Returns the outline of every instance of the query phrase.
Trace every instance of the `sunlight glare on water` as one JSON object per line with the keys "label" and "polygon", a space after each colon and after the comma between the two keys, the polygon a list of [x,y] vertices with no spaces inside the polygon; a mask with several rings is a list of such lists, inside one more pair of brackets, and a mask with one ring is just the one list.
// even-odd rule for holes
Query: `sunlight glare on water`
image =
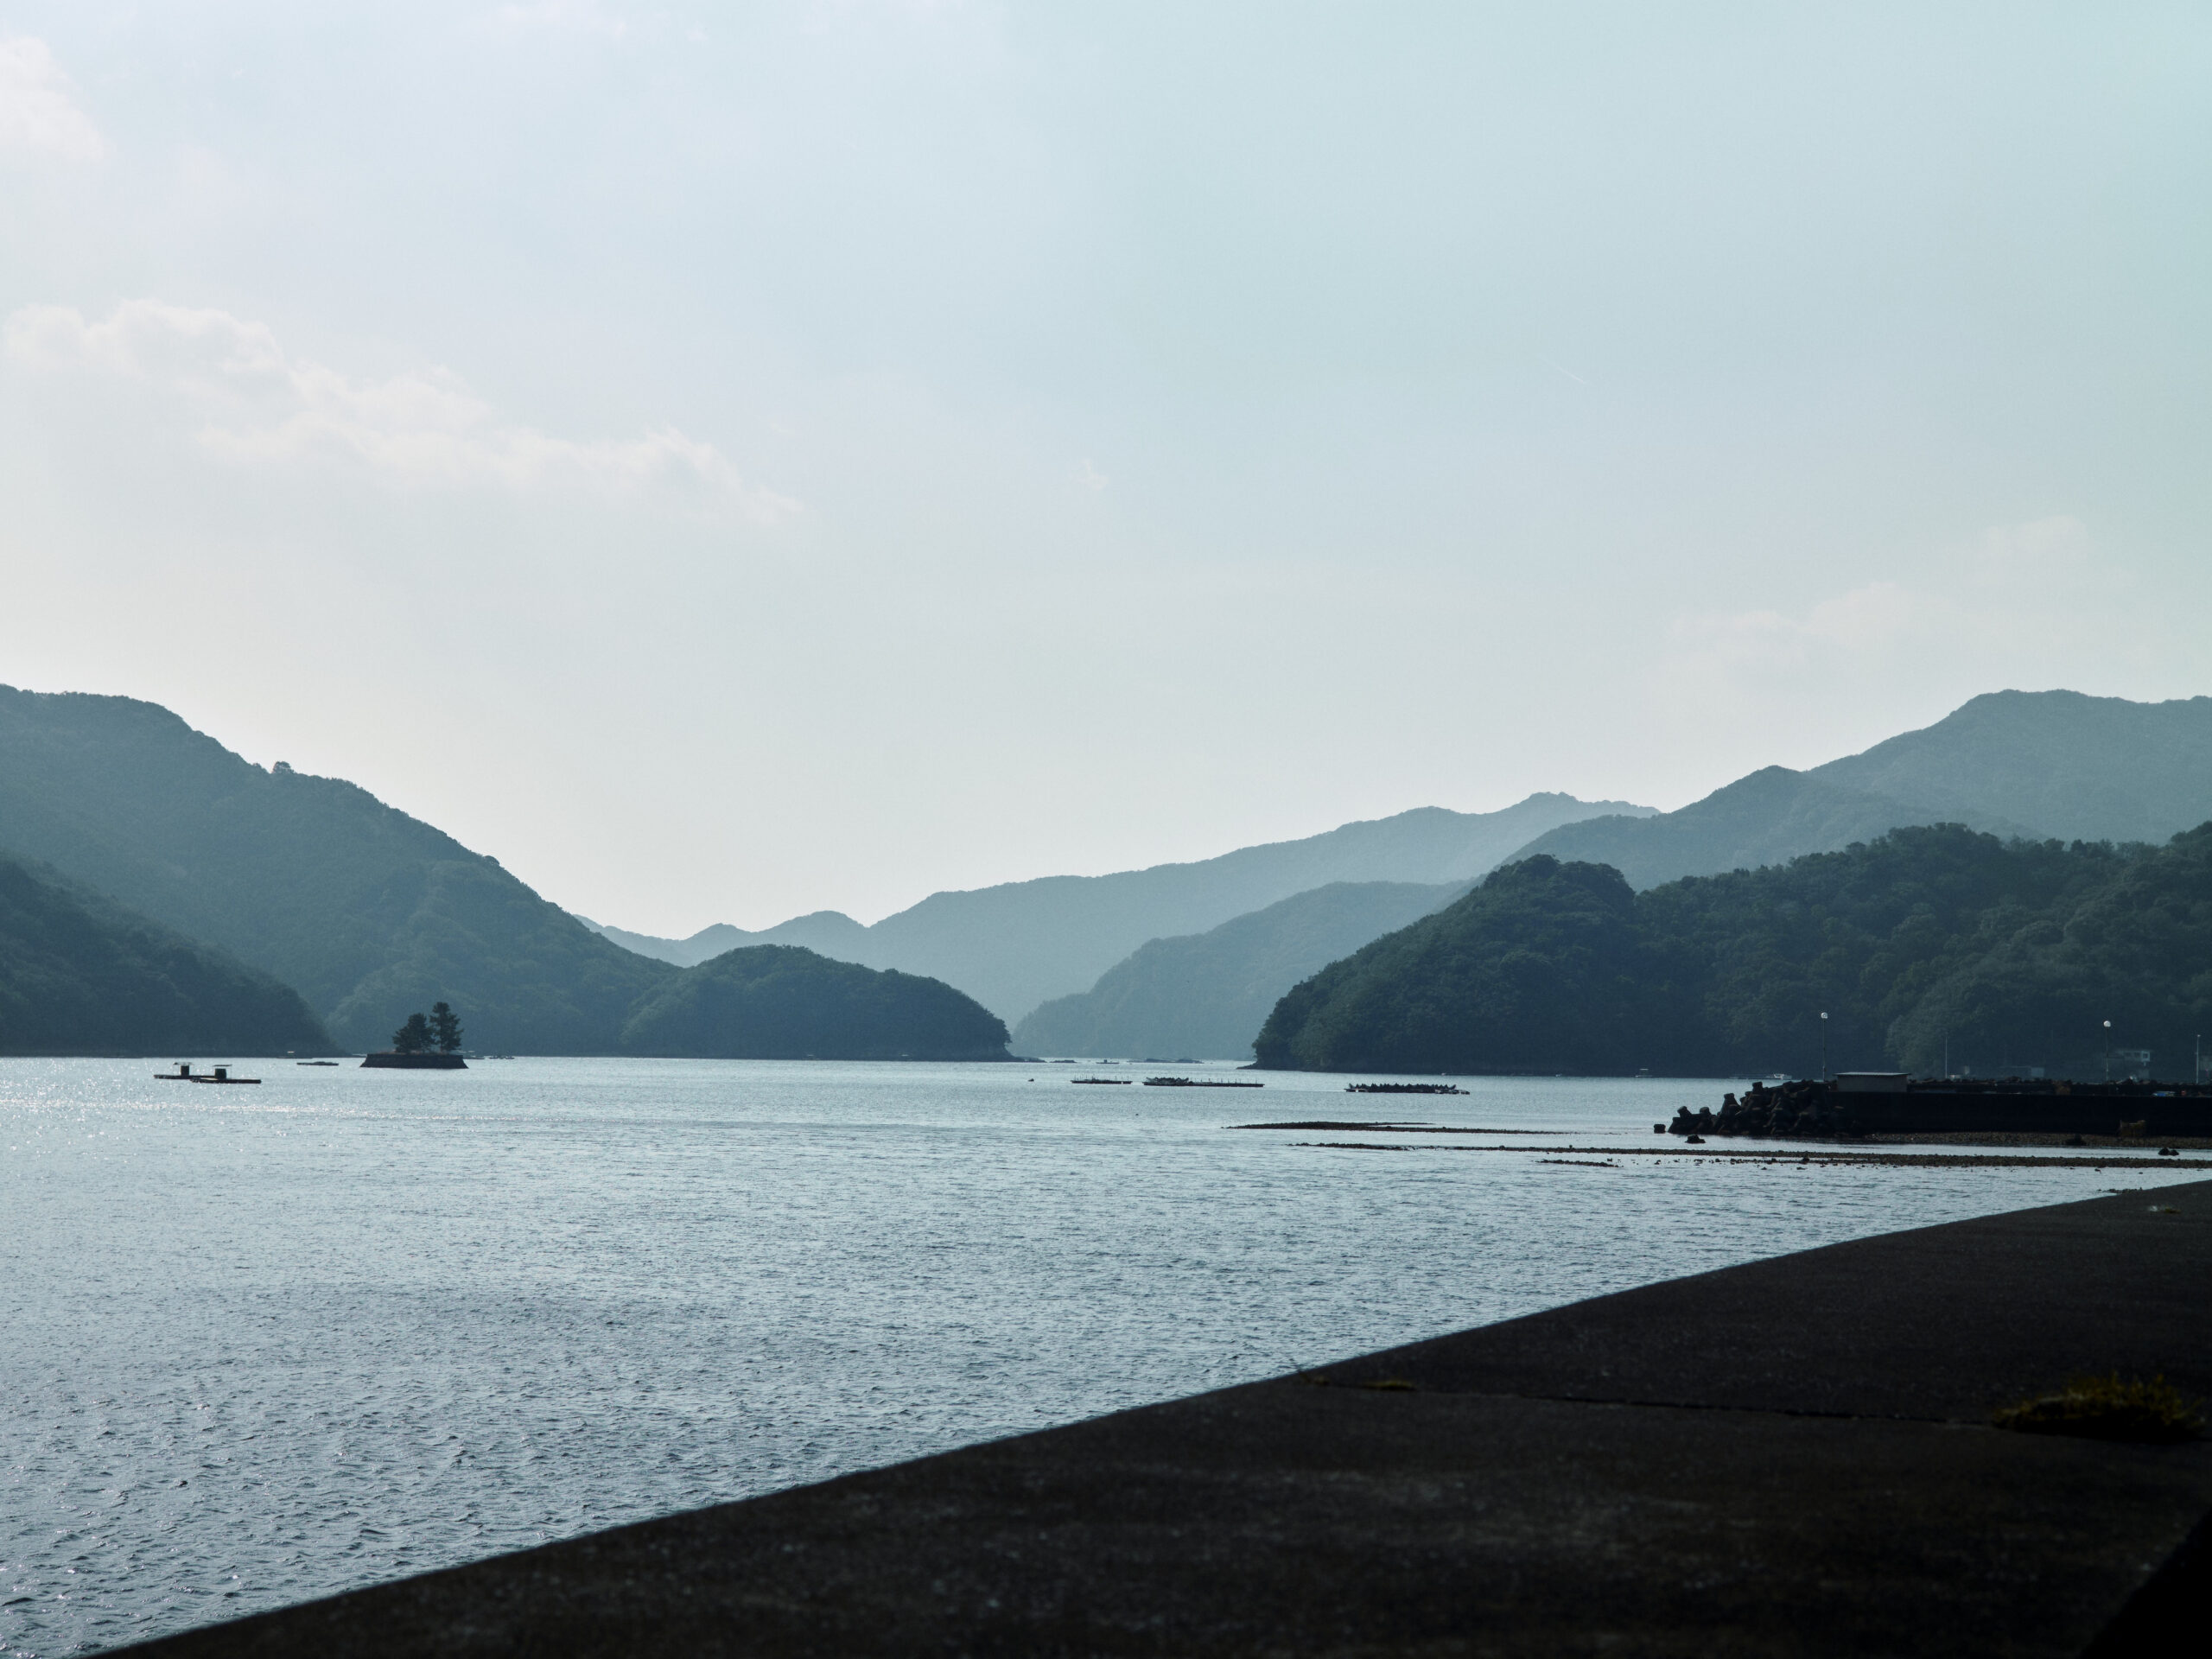
{"label": "sunlight glare on water", "polygon": [[[1286,1370],[1660,1279],[1867,1234],[2082,1197],[2190,1172],[1829,1167],[1642,1158],[1608,1169],[1541,1161],[1566,1144],[1647,1151],[1678,1104],[1717,1105],[1720,1084],[1654,1080],[1471,1079],[1465,1098],[1348,1096],[1343,1077],[1267,1076],[1264,1090],[1071,1088],[1070,1077],[1224,1069],[521,1059],[434,1074],[256,1065],[257,1089],[156,1082],[151,1062],[0,1060],[0,1243],[6,1341],[0,1363],[0,1652],[76,1654],[618,1524]],[[1232,1130],[1234,1123],[1305,1119],[1412,1121],[1553,1133],[1497,1137]],[[1359,1151],[1296,1144],[1329,1138],[1410,1149]]]}

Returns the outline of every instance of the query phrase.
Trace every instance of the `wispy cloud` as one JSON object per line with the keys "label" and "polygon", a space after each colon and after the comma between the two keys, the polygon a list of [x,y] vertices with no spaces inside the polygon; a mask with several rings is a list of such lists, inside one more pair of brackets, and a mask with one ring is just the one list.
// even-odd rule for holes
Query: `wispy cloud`
{"label": "wispy cloud", "polygon": [[367,380],[287,353],[269,327],[218,309],[187,308],[143,298],[122,303],[105,321],[91,321],[71,307],[29,307],[16,312],[4,325],[4,350],[11,362],[45,372],[94,373],[173,393],[188,405],[199,442],[211,454],[238,465],[283,467],[333,461],[359,467],[391,486],[413,488],[492,486],[519,493],[575,489],[611,497],[672,489],[704,495],[714,505],[760,523],[798,511],[796,501],[747,482],[736,467],[711,445],[670,428],[622,441],[579,441],[504,422],[453,372],[436,367]]}
{"label": "wispy cloud", "polygon": [[1883,651],[1942,627],[1955,616],[1955,604],[1947,596],[1916,591],[1887,581],[1870,583],[1821,601],[1796,615],[1770,609],[1684,616],[1675,620],[1669,632],[1675,651],[1730,670],[1797,671],[1845,657]]}
{"label": "wispy cloud", "polygon": [[1867,582],[1797,607],[1686,613],[1671,619],[1653,684],[1656,696],[1686,718],[1707,719],[1791,708],[1806,722],[1818,708],[1873,701],[1901,689],[2039,683],[2063,664],[2079,663],[2082,641],[2125,633],[2135,594],[2123,573],[2102,570],[2093,537],[2081,519],[2062,515],[1989,529],[1913,560],[1901,578]]}
{"label": "wispy cloud", "polygon": [[2025,582],[2045,583],[2075,583],[2092,575],[2093,551],[2088,526],[2080,519],[2068,514],[1985,530],[1974,555],[1973,575],[1980,582],[2003,587]]}
{"label": "wispy cloud", "polygon": [[30,36],[0,37],[0,156],[55,158],[71,162],[98,161],[105,152],[106,145],[98,128],[77,104],[73,83],[54,60],[44,41]]}

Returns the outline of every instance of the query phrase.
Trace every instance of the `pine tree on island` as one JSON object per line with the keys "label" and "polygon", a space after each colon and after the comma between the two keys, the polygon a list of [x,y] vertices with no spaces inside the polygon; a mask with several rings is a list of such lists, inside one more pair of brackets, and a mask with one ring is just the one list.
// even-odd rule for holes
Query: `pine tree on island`
{"label": "pine tree on island", "polygon": [[435,1003],[429,1016],[418,1011],[409,1015],[404,1024],[393,1033],[391,1050],[364,1058],[365,1066],[442,1069],[467,1069],[461,1054],[462,1030],[461,1020],[449,1004],[442,1001]]}

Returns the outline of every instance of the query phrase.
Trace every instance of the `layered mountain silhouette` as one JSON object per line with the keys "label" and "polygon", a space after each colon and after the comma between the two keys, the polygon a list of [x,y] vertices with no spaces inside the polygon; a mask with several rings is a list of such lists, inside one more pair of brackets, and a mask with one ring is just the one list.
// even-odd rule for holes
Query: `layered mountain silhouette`
{"label": "layered mountain silhouette", "polygon": [[0,854],[0,1054],[322,1054],[336,1052],[331,1039],[296,991],[219,950],[190,939],[35,861]]}
{"label": "layered mountain silhouette", "polygon": [[[92,953],[22,970],[69,1007],[68,976],[99,982],[95,937],[124,923],[181,937],[216,976],[223,960],[289,986],[341,1046],[379,1046],[408,1013],[442,999],[464,1009],[474,1042],[543,1053],[633,1053],[645,1032],[695,1030],[701,1011],[749,975],[892,1020],[893,990],[790,964],[764,976],[728,963],[683,992],[678,979],[714,962],[772,946],[934,981],[997,1015],[1036,1014],[1023,1047],[1135,1055],[1241,1052],[1235,1032],[1324,961],[1356,950],[1499,866],[1540,855],[1612,868],[1631,890],[1866,843],[1900,826],[1954,821],[2007,839],[2160,840],[2212,816],[2212,697],[2148,705],[2063,691],[1980,696],[1936,724],[1803,772],[1769,767],[1675,813],[1545,794],[1488,815],[1427,808],[1211,859],[1093,877],[1061,876],[936,895],[872,926],[824,911],[753,934],[720,926],[677,942],[587,925],[543,899],[488,858],[346,782],[254,766],[158,706],[126,698],[0,690],[0,849],[53,868],[24,879],[79,891],[86,924],[48,934]],[[55,1013],[48,1024],[69,1043],[171,1048],[179,1039],[92,1034]],[[919,1052],[889,1026],[847,1034],[845,1052]],[[947,1001],[943,1046],[967,1052],[971,1013]],[[665,1052],[705,1052],[690,1037],[667,1036]]]}
{"label": "layered mountain silhouette", "polygon": [[486,857],[347,782],[254,766],[159,706],[119,696],[33,693],[0,687],[0,847],[33,856],[189,938],[215,945],[296,988],[346,1048],[382,1047],[407,1014],[441,999],[465,1010],[474,1043],[543,1053],[615,1052],[632,1005],[675,970],[601,938]]}
{"label": "layered mountain silhouette", "polygon": [[817,912],[753,934],[720,925],[679,942],[601,928],[608,938],[673,963],[696,962],[737,945],[798,944],[846,960],[942,978],[1006,1018],[1019,1018],[1046,1000],[1088,988],[1108,969],[1150,938],[1199,932],[1297,893],[1338,881],[1435,884],[1471,880],[1529,840],[1559,824],[1596,815],[1633,816],[1650,810],[1616,802],[1587,803],[1563,794],[1537,794],[1498,812],[1466,814],[1431,807],[1350,824],[1305,839],[1246,848],[1215,858],[1098,876],[1058,876],[932,896],[867,927],[836,912]]}
{"label": "layered mountain silhouette", "polygon": [[[1693,876],[1786,864],[1794,858],[1872,842],[1899,827],[1955,822],[2002,838],[2159,842],[2212,816],[2212,697],[2148,704],[2072,693],[2005,691],[1977,697],[1936,724],[1805,772],[1764,767],[1675,812],[1599,815],[1558,824],[1502,858],[1505,865],[1539,855],[1612,868],[1637,891]],[[1027,1052],[1092,1055],[1245,1054],[1259,1023],[1224,1045],[1225,1027],[1205,1020],[1242,1019],[1264,998],[1268,1006],[1322,965],[1282,947],[1274,925],[1242,917],[1200,938],[1154,940],[1110,970],[1089,992],[1052,1001],[1016,1027],[1014,1044]],[[1392,931],[1382,912],[1363,939],[1353,910],[1337,908],[1332,945],[1344,955]]]}
{"label": "layered mountain silhouette", "polygon": [[1089,992],[1045,1002],[1019,1023],[1012,1039],[1021,1052],[1050,1056],[1241,1058],[1250,1054],[1252,1039],[1285,990],[1362,945],[1450,903],[1466,889],[1465,881],[1444,884],[1337,883],[1300,893],[1198,935],[1152,940],[1106,973]]}
{"label": "layered mountain silhouette", "polygon": [[46,861],[43,867],[0,854],[0,1046],[11,1052],[321,1051],[381,1047],[408,1014],[442,1000],[464,1011],[471,1041],[481,1046],[545,1054],[1002,1058],[1004,1026],[969,998],[938,982],[827,961],[805,950],[720,952],[689,970],[620,948],[537,894],[491,859],[344,781],[254,766],[160,707],[129,698],[0,690],[0,847]]}
{"label": "layered mountain silhouette", "polygon": [[1977,696],[1932,727],[1896,736],[1859,753],[1812,768],[1808,777],[1917,804],[1944,820],[1973,823],[1999,820],[2031,826],[2035,836],[2066,840],[2159,842],[2212,817],[2212,696],[2146,703],[2061,690],[2032,693],[2008,690]]}
{"label": "layered mountain silhouette", "polygon": [[1516,859],[1541,855],[1611,866],[1638,890],[1690,875],[1781,863],[1808,852],[1835,850],[1879,836],[1900,825],[1954,821],[2001,836],[2033,836],[2031,827],[1962,804],[1947,810],[1840,784],[1819,774],[1773,766],[1758,771],[1681,810],[1646,819],[1605,817],[1561,827],[1544,835],[1512,855]]}
{"label": "layered mountain silhouette", "polygon": [[1633,889],[1615,868],[1536,855],[1506,865],[1446,909],[1370,943],[1291,989],[1267,1020],[1255,1044],[1262,1065],[1276,1068],[1391,1072],[1654,1073],[1703,1077],[1812,1072],[1818,1065],[1930,1071],[1948,1060],[1992,1076],[2042,1068],[2056,1075],[2097,1077],[2113,1041],[2164,1056],[2163,1076],[2187,1077],[2212,1001],[2212,822],[2159,844],[2002,840],[1954,824],[1903,828],[1872,841],[1774,866]]}
{"label": "layered mountain silhouette", "polygon": [[1810,852],[1839,850],[1899,826],[1955,822],[2004,837],[2120,842],[2161,841],[2212,816],[2212,696],[2150,704],[2065,691],[1993,693],[1976,697],[1936,724],[1802,772],[1769,766],[1676,811],[1649,817],[1596,818],[1550,830],[1513,854],[1608,864],[1641,889],[1688,876],[1780,863]]}
{"label": "layered mountain silhouette", "polygon": [[767,945],[787,945],[810,950],[839,960],[857,963],[868,946],[869,928],[840,912],[823,911],[796,918],[768,929],[749,931],[728,924],[715,924],[679,941],[639,933],[577,917],[587,926],[626,950],[688,968],[734,950]]}

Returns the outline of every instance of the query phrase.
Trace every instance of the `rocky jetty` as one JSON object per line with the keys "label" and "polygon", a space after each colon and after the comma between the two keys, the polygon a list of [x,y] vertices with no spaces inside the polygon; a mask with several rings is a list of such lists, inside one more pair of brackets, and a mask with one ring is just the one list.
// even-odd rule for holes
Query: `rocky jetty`
{"label": "rocky jetty", "polygon": [[1828,1081],[1805,1079],[1754,1082],[1743,1094],[1726,1093],[1719,1109],[1681,1108],[1665,1130],[1674,1135],[1835,1139],[1910,1134],[2060,1134],[2133,1139],[2212,1135],[2212,1087],[2169,1083],[2138,1082],[2092,1084],[2041,1079],[1952,1079],[1916,1081],[1867,1074]]}

